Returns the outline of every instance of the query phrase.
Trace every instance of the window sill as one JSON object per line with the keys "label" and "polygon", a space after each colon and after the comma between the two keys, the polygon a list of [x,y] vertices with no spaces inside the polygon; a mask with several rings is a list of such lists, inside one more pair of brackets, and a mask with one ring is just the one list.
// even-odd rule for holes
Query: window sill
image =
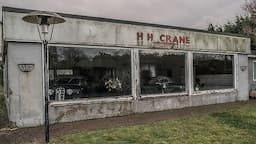
{"label": "window sill", "polygon": [[234,92],[238,91],[235,89],[221,89],[217,90],[210,90],[198,91],[194,91],[192,95],[192,96],[197,95],[208,94],[221,93]]}
{"label": "window sill", "polygon": [[68,105],[85,104],[90,104],[107,103],[116,102],[129,101],[133,100],[133,97],[131,96],[120,96],[122,97],[117,97],[101,98],[95,98],[87,99],[89,98],[81,99],[74,100],[58,101],[54,101],[50,102],[50,106],[59,106]]}
{"label": "window sill", "polygon": [[176,93],[162,94],[157,94],[145,95],[141,95],[141,99],[153,98],[157,98],[170,97],[186,96],[188,96],[188,93],[184,92],[182,93]]}

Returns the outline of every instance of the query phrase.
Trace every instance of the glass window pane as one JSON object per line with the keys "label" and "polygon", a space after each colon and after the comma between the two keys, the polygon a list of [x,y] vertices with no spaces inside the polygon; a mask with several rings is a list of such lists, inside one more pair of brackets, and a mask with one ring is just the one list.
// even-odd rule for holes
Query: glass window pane
{"label": "glass window pane", "polygon": [[50,89],[49,91],[51,100],[60,100],[73,99],[86,98],[105,97],[118,96],[131,95],[131,61],[130,50],[124,49],[112,49],[92,48],[62,47],[51,46],[49,49],[49,54],[50,84]]}
{"label": "glass window pane", "polygon": [[193,55],[193,61],[194,81],[194,89],[195,91],[202,90],[223,89],[232,88],[234,87],[233,82],[233,56],[231,55],[210,54],[208,54],[198,53]]}
{"label": "glass window pane", "polygon": [[144,94],[158,94],[171,93],[184,92],[185,90],[185,54],[183,53],[173,53],[165,51],[159,52],[152,52],[144,50],[140,50],[142,51],[139,51],[140,61],[140,73],[141,93]]}
{"label": "glass window pane", "polygon": [[253,64],[253,80],[256,80],[256,61],[254,61]]}

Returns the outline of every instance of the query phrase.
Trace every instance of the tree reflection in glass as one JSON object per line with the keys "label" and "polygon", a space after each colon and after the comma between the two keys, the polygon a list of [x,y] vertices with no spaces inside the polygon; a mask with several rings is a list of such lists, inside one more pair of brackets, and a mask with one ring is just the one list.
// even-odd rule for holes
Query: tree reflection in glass
{"label": "tree reflection in glass", "polygon": [[140,58],[140,71],[141,93],[144,94],[155,94],[174,93],[185,92],[185,54],[183,53],[176,53],[164,51],[157,51],[142,50],[139,52]]}
{"label": "tree reflection in glass", "polygon": [[[49,54],[50,54],[49,64],[50,68],[50,91],[51,99],[55,100],[76,99],[83,98],[108,97],[117,96],[131,95],[131,61],[130,50],[124,49],[111,49],[93,48],[71,47],[67,47],[51,46]],[[65,96],[57,96],[58,92],[56,90],[60,87],[65,88]]]}
{"label": "tree reflection in glass", "polygon": [[199,53],[195,53],[194,52],[193,57],[194,85],[194,91],[207,90],[227,89],[235,87],[234,86],[234,82],[233,69],[233,57],[232,55],[212,54]]}

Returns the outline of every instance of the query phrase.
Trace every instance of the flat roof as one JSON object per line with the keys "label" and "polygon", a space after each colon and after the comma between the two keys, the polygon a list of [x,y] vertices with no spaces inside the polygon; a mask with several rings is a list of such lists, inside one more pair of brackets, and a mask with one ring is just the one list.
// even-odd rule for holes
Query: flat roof
{"label": "flat roof", "polygon": [[[239,37],[250,38],[249,36],[245,35],[232,33],[220,32],[215,32],[199,29],[190,28],[184,27],[172,26],[160,24],[147,23],[143,22],[131,21],[126,20],[114,19],[99,17],[86,16],[82,15],[69,14],[56,12],[57,13],[62,16],[64,17],[71,18],[81,19],[98,21],[105,22],[110,22],[123,24],[127,24],[143,26],[148,26],[161,28],[174,29],[191,31],[198,32],[214,34],[222,35]],[[25,13],[29,13],[36,10],[28,9],[19,8],[9,7],[3,6],[2,9],[3,11],[8,12]]]}

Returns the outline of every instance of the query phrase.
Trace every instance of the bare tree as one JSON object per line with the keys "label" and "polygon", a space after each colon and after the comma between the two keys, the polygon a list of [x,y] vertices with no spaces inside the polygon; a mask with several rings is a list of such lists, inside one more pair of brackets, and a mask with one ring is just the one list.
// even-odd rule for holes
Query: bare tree
{"label": "bare tree", "polygon": [[244,11],[251,15],[253,15],[256,11],[256,0],[246,0],[245,3],[242,8],[243,8]]}

